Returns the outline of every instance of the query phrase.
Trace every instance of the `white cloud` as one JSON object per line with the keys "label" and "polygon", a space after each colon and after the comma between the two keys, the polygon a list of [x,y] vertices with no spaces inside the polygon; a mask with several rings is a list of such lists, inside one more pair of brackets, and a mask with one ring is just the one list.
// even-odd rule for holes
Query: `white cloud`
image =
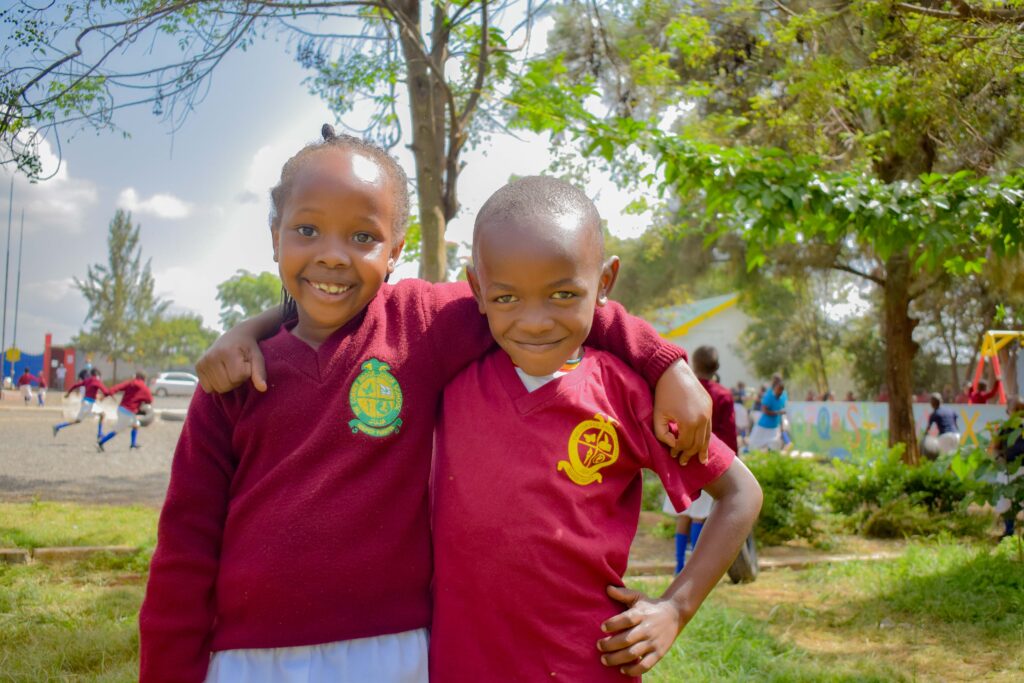
{"label": "white cloud", "polygon": [[[78,234],[84,230],[83,221],[88,209],[98,202],[98,192],[93,182],[71,177],[67,160],[60,160],[44,139],[39,145],[38,150],[43,169],[41,181],[33,182],[21,174],[14,174],[13,205],[13,219],[16,231],[20,223],[21,212],[24,211],[25,232],[30,235],[37,232]],[[8,212],[11,182],[11,168],[4,167],[0,180],[0,212],[5,218]]]}
{"label": "white cloud", "polygon": [[192,209],[190,204],[169,194],[159,193],[153,195],[147,199],[141,199],[134,188],[128,187],[120,192],[117,202],[118,207],[129,211],[135,214],[147,214],[166,219],[183,219],[191,215]]}
{"label": "white cloud", "polygon": [[52,303],[61,301],[73,293],[77,298],[78,292],[75,287],[73,278],[65,278],[61,279],[54,279],[37,282],[28,283],[24,285],[24,294],[31,296],[36,296],[38,300]]}

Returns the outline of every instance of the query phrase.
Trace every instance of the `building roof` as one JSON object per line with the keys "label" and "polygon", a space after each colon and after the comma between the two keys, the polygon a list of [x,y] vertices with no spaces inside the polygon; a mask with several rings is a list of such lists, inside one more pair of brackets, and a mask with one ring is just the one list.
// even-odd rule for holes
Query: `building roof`
{"label": "building roof", "polygon": [[668,338],[684,336],[694,327],[736,304],[740,295],[736,292],[688,303],[666,307],[657,310],[647,317],[652,326],[663,336]]}

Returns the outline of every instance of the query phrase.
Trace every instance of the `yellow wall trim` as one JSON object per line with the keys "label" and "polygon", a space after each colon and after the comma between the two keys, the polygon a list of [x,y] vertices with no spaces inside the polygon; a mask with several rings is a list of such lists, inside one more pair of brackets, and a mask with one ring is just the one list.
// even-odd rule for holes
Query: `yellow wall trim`
{"label": "yellow wall trim", "polygon": [[738,294],[715,307],[703,313],[664,335],[667,338],[671,338],[685,336],[694,327],[735,305],[738,301],[739,296]]}

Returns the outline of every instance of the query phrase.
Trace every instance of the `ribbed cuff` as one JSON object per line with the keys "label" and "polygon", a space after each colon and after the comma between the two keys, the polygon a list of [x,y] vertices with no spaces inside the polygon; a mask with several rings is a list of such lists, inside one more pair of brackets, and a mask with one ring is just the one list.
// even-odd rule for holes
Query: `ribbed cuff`
{"label": "ribbed cuff", "polygon": [[686,351],[681,347],[666,341],[662,343],[658,350],[648,359],[643,372],[645,378],[651,387],[655,387],[658,381],[670,365],[680,359],[687,361],[688,357]]}

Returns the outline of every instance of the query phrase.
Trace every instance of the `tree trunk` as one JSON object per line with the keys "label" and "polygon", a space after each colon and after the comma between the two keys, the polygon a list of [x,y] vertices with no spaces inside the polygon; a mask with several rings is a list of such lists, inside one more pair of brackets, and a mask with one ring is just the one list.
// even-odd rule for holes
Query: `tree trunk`
{"label": "tree trunk", "polygon": [[[412,150],[415,161],[415,181],[421,233],[421,256],[420,277],[433,282],[443,281],[446,277],[445,219],[444,202],[445,135],[444,104],[437,78],[424,58],[420,35],[414,35],[411,30],[402,30],[400,38],[407,69],[407,88],[409,93],[412,128]],[[419,29],[421,20],[419,0],[401,3],[402,9]]]}
{"label": "tree trunk", "polygon": [[883,288],[884,304],[884,335],[886,346],[886,366],[890,393],[889,400],[889,446],[904,442],[906,447],[903,458],[907,464],[917,464],[920,454],[912,408],[913,394],[912,363],[918,347],[911,337],[917,322],[909,316],[911,272],[910,260],[906,252],[890,256],[886,262],[886,282]]}

